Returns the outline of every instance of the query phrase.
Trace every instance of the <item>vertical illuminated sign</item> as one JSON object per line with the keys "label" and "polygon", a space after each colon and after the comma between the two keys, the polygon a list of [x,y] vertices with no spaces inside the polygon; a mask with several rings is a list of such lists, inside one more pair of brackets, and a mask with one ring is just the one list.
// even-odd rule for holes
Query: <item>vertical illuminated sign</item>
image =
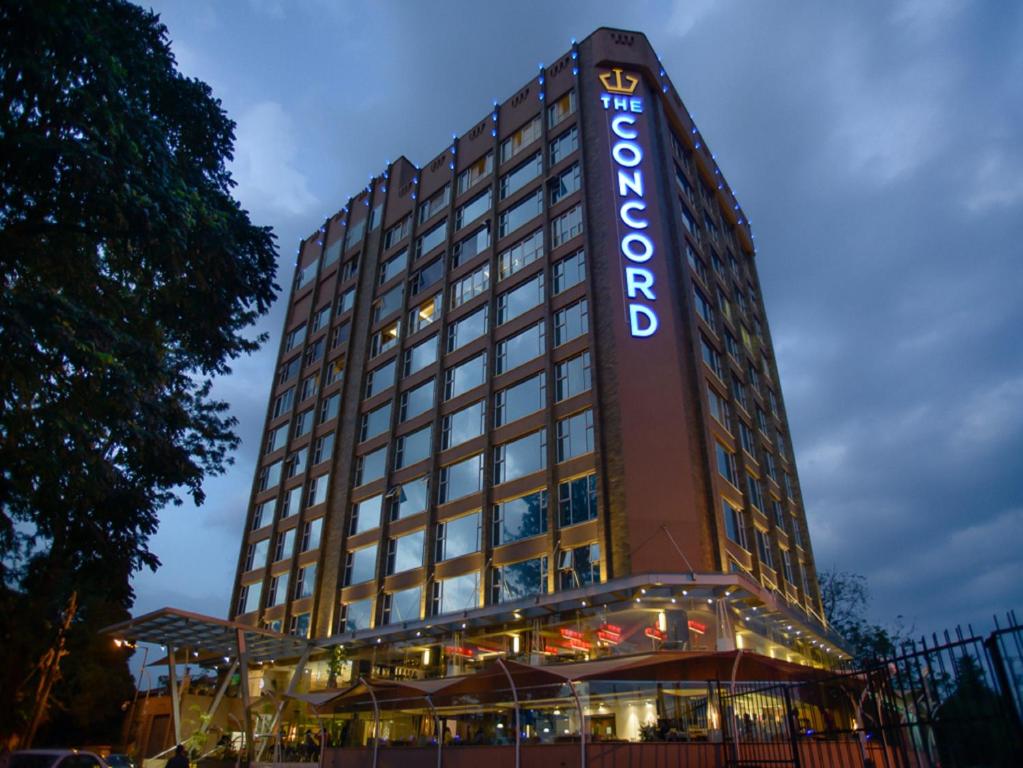
{"label": "vertical illuminated sign", "polygon": [[619,220],[623,228],[619,246],[623,269],[629,332],[635,338],[651,337],[658,329],[658,318],[655,310],[654,273],[646,266],[655,255],[655,246],[648,234],[649,222],[644,216],[647,207],[643,172],[640,166],[644,158],[640,130],[644,106],[643,99],[635,94],[639,77],[623,73],[621,68],[614,68],[609,72],[600,74],[599,79],[605,91],[599,96],[603,107],[609,113],[610,143]]}

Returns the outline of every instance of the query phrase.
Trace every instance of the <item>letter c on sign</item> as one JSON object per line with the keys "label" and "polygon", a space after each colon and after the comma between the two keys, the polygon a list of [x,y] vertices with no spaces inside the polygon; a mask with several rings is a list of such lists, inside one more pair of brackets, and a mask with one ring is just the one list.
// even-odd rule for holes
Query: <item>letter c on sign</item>
{"label": "letter c on sign", "polygon": [[620,114],[613,118],[611,123],[612,131],[621,138],[626,139],[634,139],[638,138],[638,130],[634,128],[623,128],[622,123],[632,126],[636,124],[636,118],[627,114]]}
{"label": "letter c on sign", "polygon": [[644,229],[648,227],[648,220],[636,218],[630,213],[633,211],[646,211],[646,203],[642,200],[631,200],[622,204],[620,208],[620,218],[626,225],[634,229]]}

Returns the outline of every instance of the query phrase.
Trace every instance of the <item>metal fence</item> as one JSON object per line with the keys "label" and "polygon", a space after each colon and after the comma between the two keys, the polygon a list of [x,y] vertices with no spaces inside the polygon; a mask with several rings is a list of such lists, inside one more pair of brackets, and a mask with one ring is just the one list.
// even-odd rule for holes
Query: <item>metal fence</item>
{"label": "metal fence", "polygon": [[984,636],[959,630],[905,644],[896,656],[809,683],[719,685],[718,694],[726,765],[750,767],[836,768],[850,766],[877,768],[1006,768],[1023,766],[1023,729],[1020,716],[1023,699],[1023,629],[1010,612],[1009,625]]}

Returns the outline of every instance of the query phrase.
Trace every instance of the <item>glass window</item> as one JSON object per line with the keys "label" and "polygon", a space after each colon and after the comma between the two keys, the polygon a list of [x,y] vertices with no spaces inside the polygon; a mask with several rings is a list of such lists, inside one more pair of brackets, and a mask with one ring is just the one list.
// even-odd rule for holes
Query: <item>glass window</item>
{"label": "glass window", "polygon": [[408,235],[411,221],[411,216],[406,216],[401,222],[391,227],[385,232],[384,243],[385,250],[396,245]]}
{"label": "glass window", "polygon": [[269,593],[268,594],[267,607],[283,604],[287,598],[287,588],[289,577],[289,573],[282,573],[271,578]]}
{"label": "glass window", "polygon": [[740,443],[743,449],[751,456],[755,456],[755,447],[753,435],[750,429],[742,419],[737,419],[738,423],[740,436]]}
{"label": "glass window", "polygon": [[306,523],[304,527],[301,548],[302,552],[310,551],[319,548],[322,535],[323,518],[317,518]]}
{"label": "glass window", "polygon": [[291,387],[275,399],[271,418],[276,418],[291,410],[294,398],[295,387]]}
{"label": "glass window", "polygon": [[280,482],[283,462],[279,460],[261,469],[257,486],[257,491],[264,491],[277,486]]}
{"label": "glass window", "polygon": [[362,240],[365,231],[366,219],[349,225],[345,235],[345,243],[344,250],[348,250]]}
{"label": "glass window", "polygon": [[304,342],[306,335],[306,326],[304,323],[287,333],[285,340],[285,347],[284,351],[288,352],[300,345]]}
{"label": "glass window", "polygon": [[[579,165],[577,162],[564,171],[557,175],[554,179],[549,182],[550,198],[550,203],[552,206],[579,190],[581,186],[581,174]],[[581,218],[581,208],[580,210],[580,220]]]}
{"label": "glass window", "polygon": [[542,490],[496,504],[493,508],[493,544],[496,546],[547,533],[547,513],[548,495],[546,490]]}
{"label": "glass window", "polygon": [[560,551],[558,562],[560,589],[571,589],[600,583],[600,548],[598,544],[593,543],[579,547]]}
{"label": "glass window", "polygon": [[432,426],[428,426],[398,438],[395,462],[395,469],[406,467],[429,458],[431,451]]}
{"label": "glass window", "polygon": [[715,347],[708,342],[702,334],[700,335],[702,359],[720,380],[725,381],[725,368],[720,354]]}
{"label": "glass window", "polygon": [[418,258],[444,243],[447,238],[447,219],[440,222],[424,233],[416,239],[416,258]]}
{"label": "glass window", "polygon": [[545,329],[544,322],[540,321],[526,329],[498,343],[497,350],[496,373],[500,374],[513,369],[543,354],[545,350]]}
{"label": "glass window", "polygon": [[492,172],[493,160],[493,152],[488,152],[485,156],[475,161],[459,174],[458,179],[458,194],[463,193]]}
{"label": "glass window", "polygon": [[470,610],[479,607],[479,589],[480,583],[478,570],[466,574],[445,579],[440,579],[434,582],[433,605],[433,615],[439,615]]}
{"label": "glass window", "polygon": [[343,263],[340,269],[340,279],[342,282],[354,277],[358,274],[359,267],[361,262],[358,253],[354,257]]}
{"label": "glass window", "polygon": [[295,599],[301,599],[313,596],[315,590],[316,574],[317,565],[314,563],[298,569],[297,576],[295,594]]}
{"label": "glass window", "polygon": [[546,469],[546,430],[542,429],[494,448],[494,483],[502,483]]}
{"label": "glass window", "polygon": [[340,393],[336,392],[322,401],[320,407],[319,422],[323,423],[336,417],[338,413],[340,402]]}
{"label": "glass window", "polygon": [[439,523],[437,528],[436,553],[436,561],[442,561],[479,551],[481,546],[481,512],[478,510],[471,513]]}
{"label": "glass window", "polygon": [[295,438],[305,435],[310,431],[313,425],[313,409],[311,408],[298,414],[295,419]]}
{"label": "glass window", "polygon": [[408,260],[408,251],[406,247],[381,265],[379,283],[385,283],[396,277],[406,269]]}
{"label": "glass window", "polygon": [[490,245],[490,227],[489,223],[454,244],[452,258],[452,266],[457,267],[468,262],[486,250]]}
{"label": "glass window", "polygon": [[373,323],[377,323],[402,308],[404,293],[404,285],[398,285],[388,291],[378,298],[374,306]]}
{"label": "glass window", "polygon": [[570,154],[578,149],[578,127],[573,125],[570,129],[561,134],[549,143],[550,165],[555,165],[565,158]]}
{"label": "glass window", "polygon": [[544,255],[544,245],[543,230],[539,229],[527,236],[500,254],[498,258],[499,280],[505,279]]}
{"label": "glass window", "polygon": [[756,527],[755,532],[757,551],[761,564],[767,568],[774,569],[772,548],[766,532]]}
{"label": "glass window", "polygon": [[300,270],[295,282],[295,292],[299,291],[310,283],[316,276],[319,264],[318,259]]}
{"label": "glass window", "polygon": [[547,557],[545,556],[494,568],[493,590],[492,597],[494,603],[509,602],[547,592],[547,572],[548,564]]}
{"label": "glass window", "polygon": [[495,428],[510,423],[525,416],[543,409],[546,405],[546,376],[545,372],[540,373],[500,391],[495,394]]}
{"label": "glass window", "polygon": [[419,223],[423,223],[434,215],[441,212],[447,205],[449,201],[449,196],[450,188],[446,184],[442,189],[420,204],[418,214],[418,219]]}
{"label": "glass window", "polygon": [[401,400],[400,421],[405,421],[426,412],[433,407],[434,401],[435,379],[431,378],[427,381],[402,393]]}
{"label": "glass window", "polygon": [[301,384],[300,401],[304,401],[312,397],[316,394],[318,383],[316,373],[305,378]]}
{"label": "glass window", "polygon": [[341,356],[328,363],[324,375],[324,388],[343,379],[344,367],[343,368],[344,360]]}
{"label": "glass window", "polygon": [[345,586],[366,582],[376,577],[377,544],[373,544],[366,547],[349,552],[346,565]]}
{"label": "glass window", "polygon": [[726,430],[730,430],[728,403],[721,397],[715,389],[708,384],[707,389],[709,408],[712,417],[722,425]]}
{"label": "glass window", "polygon": [[353,504],[349,534],[355,535],[381,526],[381,515],[383,500],[383,495],[379,494]]}
{"label": "glass window", "polygon": [[456,229],[460,229],[472,223],[489,211],[492,205],[492,193],[489,188],[457,209],[456,216]]}
{"label": "glass window", "polygon": [[551,224],[552,241],[551,239],[552,248],[556,248],[571,239],[582,233],[583,229],[582,210],[581,206],[577,205],[571,209],[553,220]]}
{"label": "glass window", "polygon": [[750,503],[755,509],[762,511],[765,509],[763,502],[761,487],[759,479],[747,473],[747,490]]}
{"label": "glass window", "polygon": [[331,458],[334,441],[334,433],[329,433],[318,438],[315,443],[312,461],[313,465],[321,463]]}
{"label": "glass window", "polygon": [[485,352],[467,360],[456,366],[446,371],[445,386],[445,399],[451,399],[467,392],[485,383],[487,374],[487,356]]}
{"label": "glass window", "polygon": [[414,273],[410,279],[410,294],[415,295],[425,290],[439,282],[443,278],[444,270],[444,261],[441,257],[431,262]]}
{"label": "glass window", "polygon": [[327,498],[327,489],[329,481],[329,474],[326,474],[313,478],[309,482],[309,491],[306,503],[307,507],[325,502]]}
{"label": "glass window", "polygon": [[443,503],[469,495],[480,491],[482,487],[483,455],[478,454],[460,462],[442,468],[440,472],[439,503]]}
{"label": "glass window", "polygon": [[500,181],[500,199],[503,200],[523,188],[539,176],[543,170],[541,153],[537,153],[503,176]]}
{"label": "glass window", "polygon": [[281,365],[278,370],[277,384],[284,384],[297,376],[301,368],[301,354],[286,362]]}
{"label": "glass window", "polygon": [[336,262],[340,258],[343,240],[339,239],[326,247],[323,258],[323,263],[324,269]]}
{"label": "glass window", "polygon": [[390,430],[391,414],[391,403],[389,402],[363,415],[360,437],[360,442],[369,439]]}
{"label": "glass window", "polygon": [[356,291],[354,287],[348,289],[340,294],[337,304],[337,314],[340,315],[350,310],[354,307]]}
{"label": "glass window", "polygon": [[274,557],[275,562],[283,560],[291,557],[294,551],[295,541],[296,536],[294,527],[291,529],[278,533],[276,541],[276,545]]}
{"label": "glass window", "polygon": [[361,485],[384,477],[386,466],[386,446],[376,450],[359,457],[356,478],[356,485]]}
{"label": "glass window", "polygon": [[585,298],[566,307],[555,314],[555,345],[557,346],[588,332],[588,302]]}
{"label": "glass window", "polygon": [[311,626],[311,612],[306,612],[291,616],[290,625],[290,634],[303,638],[308,638]]}
{"label": "glass window", "polygon": [[424,475],[401,485],[393,492],[391,508],[391,519],[396,520],[405,518],[422,512],[426,510],[429,502],[428,493],[429,486],[428,477]]}
{"label": "glass window", "polygon": [[709,326],[713,327],[714,323],[714,311],[707,299],[700,290],[694,288],[694,300],[697,313]]}
{"label": "glass window", "polygon": [[259,608],[262,589],[262,582],[256,582],[242,587],[242,594],[240,597],[240,613],[251,613],[257,611]]}
{"label": "glass window", "polygon": [[388,624],[412,621],[418,621],[421,617],[421,587],[417,586],[408,589],[386,594],[384,600],[382,623]]}
{"label": "glass window", "polygon": [[318,331],[329,323],[332,311],[332,305],[329,303],[317,310],[313,317],[312,328],[314,332]]}
{"label": "glass window", "polygon": [[746,533],[745,518],[744,513],[726,500],[722,500],[722,508],[726,537],[743,548],[748,549]]}
{"label": "glass window", "polygon": [[557,364],[555,371],[556,379],[556,400],[560,401],[589,390],[592,386],[591,363],[590,352],[586,351],[581,354]]}
{"label": "glass window", "polygon": [[402,536],[390,539],[388,545],[387,574],[389,575],[421,567],[423,563],[425,536],[425,531],[420,530]]}
{"label": "glass window", "polygon": [[524,197],[521,201],[506,209],[500,214],[499,225],[499,237],[505,237],[518,229],[542,213],[543,209],[543,188],[537,188],[533,193]]}
{"label": "glass window", "polygon": [[440,318],[442,304],[442,294],[439,293],[423,302],[418,306],[411,309],[409,315],[409,334],[413,334],[427,327]]}
{"label": "glass window", "polygon": [[303,486],[299,485],[285,491],[284,501],[281,516],[283,520],[298,513],[301,509],[301,505]]}
{"label": "glass window", "polygon": [[544,302],[544,273],[540,273],[516,287],[498,296],[498,325],[508,322]]}
{"label": "glass window", "polygon": [[370,352],[371,356],[376,356],[385,352],[397,346],[400,334],[400,320],[395,320],[373,335]]}
{"label": "glass window", "polygon": [[373,598],[368,598],[347,604],[344,608],[342,622],[341,632],[348,632],[371,628],[372,623],[374,604]]}
{"label": "glass window", "polygon": [[318,361],[322,358],[325,348],[325,339],[321,337],[310,344],[307,348],[304,355],[304,361],[303,365],[308,366]]}
{"label": "glass window", "polygon": [[592,410],[587,410],[557,422],[557,450],[559,462],[567,460],[594,451],[594,431]]}
{"label": "glass window", "polygon": [[486,334],[488,323],[488,305],[484,305],[479,309],[451,323],[448,329],[448,340],[447,351],[451,352]]}
{"label": "glass window", "polygon": [[582,249],[554,264],[554,293],[558,294],[583,281],[586,275],[585,264],[585,254]]}
{"label": "glass window", "polygon": [[561,97],[550,103],[547,110],[548,128],[552,128],[559,124],[575,112],[575,94],[574,90],[570,90]]}
{"label": "glass window", "polygon": [[486,292],[490,285],[490,264],[485,264],[464,277],[454,282],[451,289],[451,307],[455,308]]}
{"label": "glass window", "polygon": [[466,442],[483,434],[485,426],[485,401],[481,400],[467,407],[443,417],[442,449],[446,449]]}
{"label": "glass window", "polygon": [[256,505],[253,515],[251,529],[255,530],[264,526],[272,521],[276,504],[276,499],[270,499]]}
{"label": "glass window", "polygon": [[412,375],[436,362],[438,353],[438,338],[440,337],[436,334],[404,351],[405,352],[404,376]]}
{"label": "glass window", "polygon": [[383,207],[383,203],[379,203],[371,210],[369,218],[369,227],[370,231],[374,231],[380,224],[382,220]]}
{"label": "glass window", "polygon": [[250,544],[248,548],[244,570],[248,571],[257,568],[261,568],[265,566],[267,561],[269,550],[269,537]]}
{"label": "glass window", "polygon": [[566,527],[597,518],[597,501],[596,474],[591,474],[559,483],[559,526]]}
{"label": "glass window", "polygon": [[287,442],[287,438],[290,422],[285,423],[269,432],[267,438],[265,452],[270,453],[283,447]]}
{"label": "glass window", "polygon": [[396,366],[396,359],[393,359],[383,365],[371,371],[367,375],[366,388],[366,397],[369,398],[381,393],[393,385],[395,380]]}
{"label": "glass window", "polygon": [[500,149],[501,163],[505,162],[520,152],[533,142],[540,138],[541,130],[540,116],[538,115],[516,131],[507,139],[502,142]]}
{"label": "glass window", "polygon": [[287,458],[285,469],[287,478],[291,478],[304,472],[307,466],[308,448],[306,447],[290,454]]}
{"label": "glass window", "polygon": [[737,475],[735,465],[735,458],[733,453],[720,443],[716,443],[716,452],[718,469],[721,476],[737,487]]}

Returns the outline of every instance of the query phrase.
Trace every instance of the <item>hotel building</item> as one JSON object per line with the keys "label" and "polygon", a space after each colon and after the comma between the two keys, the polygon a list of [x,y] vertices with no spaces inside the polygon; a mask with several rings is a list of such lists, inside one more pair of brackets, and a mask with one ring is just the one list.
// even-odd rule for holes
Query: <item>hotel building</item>
{"label": "hotel building", "polygon": [[242,623],[309,638],[327,652],[343,647],[347,678],[428,678],[455,674],[493,656],[541,664],[655,650],[750,650],[806,664],[822,664],[842,653],[823,621],[816,572],[749,222],[645,35],[601,28],[537,71],[509,99],[481,110],[480,119],[421,167],[400,156],[299,245],[229,614]]}

